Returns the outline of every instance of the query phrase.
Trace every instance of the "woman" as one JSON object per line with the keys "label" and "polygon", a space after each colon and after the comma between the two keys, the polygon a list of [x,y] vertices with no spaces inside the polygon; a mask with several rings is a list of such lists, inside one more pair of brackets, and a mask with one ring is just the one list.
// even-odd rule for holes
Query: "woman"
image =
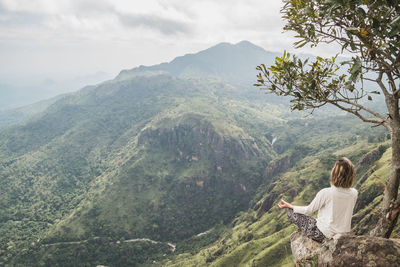
{"label": "woman", "polygon": [[[351,187],[354,183],[356,173],[353,165],[349,159],[342,157],[335,164],[331,172],[331,176],[330,180],[331,188],[325,188],[319,191],[311,203],[307,206],[294,206],[282,200],[278,203],[279,208],[288,208],[287,213],[290,221],[296,224],[304,234],[318,242],[322,242],[326,238],[330,238],[337,234],[347,233],[351,231],[351,220],[353,211],[357,198],[358,194],[357,190]],[[318,210],[318,215],[317,219],[307,216]]]}

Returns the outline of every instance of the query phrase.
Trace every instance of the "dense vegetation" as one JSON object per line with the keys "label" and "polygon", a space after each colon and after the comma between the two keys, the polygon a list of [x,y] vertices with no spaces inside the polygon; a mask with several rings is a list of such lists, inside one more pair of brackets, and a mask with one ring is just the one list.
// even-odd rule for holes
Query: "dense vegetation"
{"label": "dense vegetation", "polygon": [[[334,154],[352,154],[351,158],[356,161],[364,154],[386,140],[387,136],[381,130],[361,125],[353,118],[339,114],[332,115],[330,110],[324,110],[311,117],[288,112],[284,101],[268,98],[247,87],[241,87],[245,79],[231,85],[223,81],[243,70],[229,70],[216,80],[216,70],[222,71],[218,64],[213,64],[220,50],[229,49],[223,54],[225,59],[239,48],[242,53],[250,49],[253,59],[263,54],[263,50],[245,42],[232,50],[232,45],[225,44],[172,62],[170,66],[162,65],[139,72],[140,68],[123,72],[115,79],[60,98],[28,120],[0,129],[0,265],[38,266],[91,266],[98,264],[117,266],[149,265],[181,253],[193,253],[198,255],[185,261],[186,265],[198,261],[202,264],[224,262],[225,255],[230,255],[237,245],[247,244],[239,252],[250,255],[244,261],[254,255],[252,240],[263,237],[257,249],[275,245],[261,253],[278,263],[289,262],[289,251],[279,252],[281,256],[270,256],[282,247],[287,247],[288,235],[293,228],[277,224],[278,211],[271,207],[275,198],[284,193],[294,197],[300,188],[306,190],[298,200],[304,200],[325,184],[326,173]],[[364,179],[366,196],[359,211],[368,206],[377,191],[369,179]],[[305,168],[311,177],[299,186],[298,172]],[[259,230],[241,232],[235,230],[255,224]],[[278,186],[283,176],[290,180],[285,188]],[[259,208],[249,209],[263,200],[263,213]],[[188,69],[191,57],[197,67]],[[205,62],[210,64],[206,71],[200,71]],[[369,227],[368,222],[363,222],[362,232]],[[209,251],[201,248],[215,242]],[[310,170],[306,162],[316,162]],[[352,146],[349,152],[337,152]],[[311,181],[312,187],[305,186],[307,181]]]}
{"label": "dense vegetation", "polygon": [[[289,222],[284,210],[280,210],[277,206],[279,199],[284,198],[298,205],[308,204],[321,188],[329,186],[329,173],[333,163],[339,156],[345,155],[358,165],[358,178],[356,187],[359,191],[359,197],[353,221],[353,231],[357,234],[367,234],[374,226],[378,219],[379,203],[382,197],[382,189],[384,178],[388,173],[391,152],[387,143],[369,143],[364,140],[352,146],[337,150],[332,153],[325,151],[308,156],[301,160],[290,170],[281,174],[277,180],[263,190],[264,196],[249,211],[240,213],[232,222],[230,228],[226,230],[216,242],[196,253],[187,253],[179,255],[170,260],[166,260],[160,265],[165,266],[293,266],[290,244],[290,234],[296,231],[296,227]],[[393,235],[396,239],[400,236],[400,227],[396,227]]]}

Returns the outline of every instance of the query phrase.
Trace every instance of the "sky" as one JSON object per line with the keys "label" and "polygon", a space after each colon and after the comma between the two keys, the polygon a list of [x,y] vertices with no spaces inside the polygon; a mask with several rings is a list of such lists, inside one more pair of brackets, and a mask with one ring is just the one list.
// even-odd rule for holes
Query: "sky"
{"label": "sky", "polygon": [[[178,56],[206,49],[221,42],[236,43],[243,40],[247,40],[270,51],[293,51],[294,34],[282,30],[284,23],[281,18],[280,10],[282,2],[278,0],[199,0],[193,1],[173,0],[18,0],[0,0],[0,79],[7,81],[24,81],[28,82],[32,79],[45,79],[51,77],[61,79],[67,77],[91,75],[101,72],[116,76],[121,69],[129,69],[141,65],[151,65],[169,61]],[[305,49],[296,52],[327,54],[336,53],[329,48]]]}

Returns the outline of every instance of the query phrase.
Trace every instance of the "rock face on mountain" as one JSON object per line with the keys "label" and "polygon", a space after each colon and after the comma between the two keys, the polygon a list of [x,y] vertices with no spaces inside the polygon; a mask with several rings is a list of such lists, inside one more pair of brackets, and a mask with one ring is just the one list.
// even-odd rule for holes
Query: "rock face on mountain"
{"label": "rock face on mountain", "polygon": [[291,245],[295,266],[374,266],[378,267],[395,266],[400,266],[400,243],[392,239],[388,239],[366,236],[344,235],[329,240],[321,245],[305,236],[304,234],[298,231],[291,235]]}
{"label": "rock face on mountain", "polygon": [[[368,168],[378,160],[381,158],[382,154],[386,151],[387,147],[383,146],[380,146],[379,148],[369,152],[370,153],[365,154],[359,162],[358,161],[356,173],[360,173],[363,169]],[[366,179],[364,176],[362,179]]]}
{"label": "rock face on mountain", "polygon": [[[298,146],[293,152],[288,154],[281,158],[269,164],[268,168],[266,170],[264,179],[267,181],[271,180],[275,180],[278,175],[287,171],[291,168],[303,157],[307,154],[307,148]],[[272,192],[275,185],[273,182],[267,189],[267,193],[262,202],[257,203],[252,209],[257,210],[257,217],[260,218],[264,214],[269,211],[273,204],[277,200],[278,196]],[[295,195],[294,191],[291,192]]]}
{"label": "rock face on mountain", "polygon": [[271,163],[266,170],[265,177],[266,180],[271,179],[275,176],[292,168],[295,164],[303,155],[302,153],[292,153],[290,154],[285,156]]}
{"label": "rock face on mountain", "polygon": [[[206,157],[209,149],[211,149],[217,158],[217,164],[222,164],[220,163],[226,155],[233,155],[242,160],[248,160],[253,157],[257,157],[266,156],[264,152],[273,150],[267,143],[258,142],[259,146],[253,138],[236,138],[229,136],[224,136],[217,132],[215,128],[207,118],[199,115],[187,114],[184,119],[190,118],[190,122],[186,121],[172,127],[151,128],[147,128],[141,132],[138,138],[138,145],[147,145],[156,148],[161,148],[178,151],[181,157],[194,157],[195,162],[201,154]],[[192,155],[184,155],[188,153]]]}

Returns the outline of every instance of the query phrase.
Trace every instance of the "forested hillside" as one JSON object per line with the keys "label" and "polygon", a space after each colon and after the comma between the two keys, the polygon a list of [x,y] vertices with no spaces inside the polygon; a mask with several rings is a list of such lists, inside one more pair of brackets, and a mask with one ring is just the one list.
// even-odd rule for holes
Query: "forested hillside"
{"label": "forested hillside", "polygon": [[[347,155],[356,163],[367,153],[375,149],[380,156],[387,148],[385,142],[387,137],[383,130],[363,125],[354,118],[324,110],[312,116],[305,117],[305,113],[290,113],[284,101],[266,96],[248,84],[257,63],[274,58],[272,54],[248,42],[242,42],[236,45],[221,44],[199,53],[178,58],[170,63],[124,71],[115,79],[60,97],[29,119],[0,129],[0,264],[14,266],[92,266],[98,264],[113,266],[158,265],[161,260],[170,259],[161,263],[188,266],[215,264],[223,265],[240,258],[243,264],[272,262],[276,264],[289,263],[288,236],[293,229],[273,204],[281,195],[301,203],[309,201],[318,188],[327,184],[329,167],[338,155]],[[372,178],[387,171],[387,161],[375,163],[378,157],[361,166],[360,173],[369,175],[359,181],[359,188],[363,192],[358,210],[357,231],[366,231],[375,218],[367,220],[363,215],[381,191],[380,182]],[[186,260],[189,252],[195,255]],[[377,174],[369,168],[375,166]]]}
{"label": "forested hillside", "polygon": [[[379,205],[382,197],[383,183],[388,172],[391,152],[387,142],[381,143],[370,143],[362,141],[354,145],[347,146],[343,149],[323,151],[308,156],[298,161],[294,167],[287,171],[280,173],[275,181],[263,189],[264,196],[253,206],[247,212],[243,212],[234,219],[229,227],[216,242],[209,246],[192,254],[188,253],[179,255],[172,260],[163,261],[160,265],[165,266],[293,266],[290,244],[290,234],[296,231],[297,227],[290,223],[284,210],[280,210],[277,206],[278,201],[282,198],[297,205],[307,205],[321,188],[329,187],[329,177],[332,163],[337,158],[344,155],[348,157],[357,164],[357,178],[356,187],[359,191],[359,197],[352,223],[354,233],[359,234],[366,234],[372,229],[378,219]],[[276,161],[276,167],[289,159],[296,151],[281,159]],[[400,234],[400,227],[396,227],[393,237],[398,238]]]}

